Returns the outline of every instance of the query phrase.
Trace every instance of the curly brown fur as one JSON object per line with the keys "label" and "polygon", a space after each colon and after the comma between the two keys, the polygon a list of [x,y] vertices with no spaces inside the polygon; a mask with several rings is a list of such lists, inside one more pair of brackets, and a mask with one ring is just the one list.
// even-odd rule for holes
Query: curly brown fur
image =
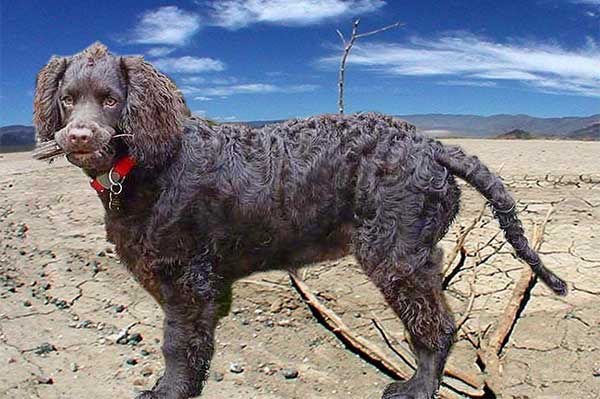
{"label": "curly brown fur", "polygon": [[[99,194],[106,211],[106,234],[131,272],[162,306],[165,314],[164,339],[165,375],[153,390],[142,393],[139,398],[183,399],[200,394],[213,353],[213,338],[217,315],[215,298],[227,292],[233,280],[257,271],[295,267],[352,253],[410,332],[419,368],[411,380],[390,385],[384,392],[384,399],[430,399],[438,387],[455,328],[441,289],[440,266],[443,256],[437,245],[458,212],[460,193],[454,179],[455,174],[475,186],[491,203],[509,242],[541,278],[560,295],[566,292],[564,283],[542,266],[536,253],[529,247],[514,209],[514,202],[499,179],[474,157],[418,134],[411,124],[382,114],[328,115],[288,121],[258,129],[237,125],[212,126],[200,119],[191,117],[180,93],[169,79],[140,58],[114,56],[99,43],[71,58],[55,58],[39,74],[35,105],[35,122],[40,142],[55,139],[90,177],[107,170],[116,158],[128,153],[139,163],[125,182],[119,211],[108,209],[108,194]],[[59,96],[65,87],[77,87],[76,92],[89,93],[85,112],[80,110],[80,98],[65,101]],[[101,98],[109,90],[119,103]],[[121,111],[116,119],[113,106]]]}

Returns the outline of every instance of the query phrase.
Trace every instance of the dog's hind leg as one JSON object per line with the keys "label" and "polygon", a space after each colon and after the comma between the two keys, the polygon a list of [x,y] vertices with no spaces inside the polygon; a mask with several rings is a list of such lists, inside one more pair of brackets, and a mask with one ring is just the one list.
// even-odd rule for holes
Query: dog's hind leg
{"label": "dog's hind leg", "polygon": [[[165,316],[164,323],[164,340],[162,349],[165,362],[165,372],[152,391],[144,391],[136,399],[186,399],[200,395],[209,371],[210,364],[214,351],[214,332],[217,321],[218,306],[217,302],[219,279],[212,274],[212,264],[195,258],[182,274],[177,272],[170,276],[166,273],[161,278],[160,286],[161,302]],[[161,264],[161,271],[166,271],[169,267]]]}
{"label": "dog's hind leg", "polygon": [[384,392],[383,399],[431,399],[439,387],[442,373],[455,334],[455,324],[443,297],[441,267],[443,253],[436,245],[447,229],[458,209],[458,191],[451,185],[446,185],[443,197],[411,193],[407,190],[394,197],[382,190],[366,198],[366,209],[375,209],[370,215],[359,220],[353,241],[355,255],[365,272],[382,293],[386,301],[401,320],[410,336],[418,365],[416,372],[409,381],[390,384]]}
{"label": "dog's hind leg", "polygon": [[369,273],[371,279],[381,291],[387,302],[402,321],[410,337],[413,350],[417,359],[417,370],[411,379],[405,382],[394,382],[384,390],[383,399],[431,399],[438,389],[446,359],[452,344],[455,330],[454,321],[444,301],[441,286],[441,279],[439,272],[442,255],[441,250],[434,249],[421,265],[410,264],[409,262],[418,262],[418,256],[406,256],[392,264],[369,265],[369,258],[358,257],[360,262]]}

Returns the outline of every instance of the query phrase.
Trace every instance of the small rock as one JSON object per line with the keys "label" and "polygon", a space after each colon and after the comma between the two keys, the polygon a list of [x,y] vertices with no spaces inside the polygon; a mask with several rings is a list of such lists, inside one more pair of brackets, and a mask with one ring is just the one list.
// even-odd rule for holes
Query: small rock
{"label": "small rock", "polygon": [[140,352],[141,355],[145,357],[145,356],[149,356],[150,355],[150,351],[149,353],[146,349],[142,349]]}
{"label": "small rock", "polygon": [[213,375],[214,380],[218,382],[219,382],[223,381],[224,377],[224,375],[223,374],[218,372],[214,372]]}
{"label": "small rock", "polygon": [[147,383],[142,379],[136,379],[133,381],[133,385],[138,386],[143,386]]}
{"label": "small rock", "polygon": [[134,333],[134,334],[128,336],[127,342],[128,344],[134,346],[138,344],[143,340],[143,336],[139,333]]}
{"label": "small rock", "polygon": [[20,223],[17,228],[17,237],[21,238],[25,237],[27,230],[28,232],[28,227],[26,224],[22,223]]}
{"label": "small rock", "polygon": [[600,377],[600,367],[596,368],[593,372],[593,376],[596,377]]}
{"label": "small rock", "polygon": [[230,370],[232,373],[239,374],[244,372],[244,368],[239,364],[237,363],[231,363],[230,368]]}
{"label": "small rock", "polygon": [[280,299],[276,299],[270,306],[270,311],[273,313],[277,313],[281,311],[283,304],[281,300]]}
{"label": "small rock", "polygon": [[84,328],[88,328],[93,325],[92,321],[88,320],[84,320],[77,324],[76,327],[77,329]]}
{"label": "small rock", "polygon": [[72,372],[77,372],[79,369],[78,365],[74,362],[70,363],[70,368]]}
{"label": "small rock", "polygon": [[121,313],[127,308],[124,305],[120,304],[114,307],[114,311],[117,313]]}
{"label": "small rock", "polygon": [[143,377],[148,377],[152,375],[153,373],[153,369],[151,367],[147,366],[143,368],[141,373]]}
{"label": "small rock", "polygon": [[38,355],[44,355],[46,354],[57,350],[55,346],[49,343],[42,343],[41,345],[34,349],[34,353]]}
{"label": "small rock", "polygon": [[129,358],[126,360],[126,364],[132,366],[134,366],[138,364],[138,363],[137,359],[133,358]]}
{"label": "small rock", "polygon": [[283,327],[289,327],[293,325],[292,321],[288,319],[282,319],[277,322],[277,325]]}
{"label": "small rock", "polygon": [[27,300],[23,301],[23,306],[27,307],[31,307],[32,305],[31,301]]}
{"label": "small rock", "polygon": [[98,257],[104,257],[106,256],[106,252],[104,251],[99,251],[97,254]]}
{"label": "small rock", "polygon": [[293,368],[286,368],[282,370],[282,372],[283,376],[287,379],[294,379],[298,377],[299,373],[297,369]]}
{"label": "small rock", "polygon": [[54,382],[52,378],[51,377],[41,376],[37,376],[36,379],[39,385],[40,384],[52,385]]}

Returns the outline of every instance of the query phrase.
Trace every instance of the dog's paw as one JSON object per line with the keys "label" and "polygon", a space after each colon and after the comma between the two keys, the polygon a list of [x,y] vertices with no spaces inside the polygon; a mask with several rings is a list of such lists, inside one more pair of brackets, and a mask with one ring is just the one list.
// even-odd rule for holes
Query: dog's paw
{"label": "dog's paw", "polygon": [[382,399],[432,399],[436,398],[435,394],[431,394],[423,390],[423,387],[420,387],[414,380],[410,380],[405,382],[395,382],[387,386],[383,394]]}
{"label": "dog's paw", "polygon": [[160,396],[152,391],[142,391],[138,396],[137,395],[135,399],[163,399],[164,397],[165,396]]}

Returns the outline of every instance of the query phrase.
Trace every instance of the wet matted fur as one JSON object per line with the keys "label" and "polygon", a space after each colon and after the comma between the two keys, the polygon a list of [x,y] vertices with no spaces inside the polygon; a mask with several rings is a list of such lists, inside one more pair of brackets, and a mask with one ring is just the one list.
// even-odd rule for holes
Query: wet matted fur
{"label": "wet matted fur", "polygon": [[257,271],[300,266],[353,253],[364,270],[409,331],[419,367],[410,381],[393,383],[382,393],[385,399],[430,399],[438,387],[456,327],[442,296],[440,269],[443,254],[437,245],[458,212],[460,192],[455,182],[455,175],[469,182],[489,201],[509,243],[542,281],[558,294],[566,294],[566,284],[543,266],[539,257],[528,245],[512,199],[501,180],[475,157],[466,155],[458,146],[447,146],[421,135],[408,123],[382,114],[327,115],[291,120],[257,129],[239,125],[213,125],[192,116],[175,84],[140,57],[119,57],[110,53],[99,42],[73,57],[54,57],[38,75],[33,116],[39,142],[55,139],[65,151],[69,160],[91,177],[107,172],[117,159],[129,153],[137,164],[123,185],[120,210],[110,209],[108,193],[98,194],[104,206],[107,235],[131,273],[161,305],[165,315],[163,350],[167,371],[153,390],[142,393],[138,398],[182,399],[200,395],[214,350],[213,339],[217,316],[216,297],[228,290],[233,280]]}

